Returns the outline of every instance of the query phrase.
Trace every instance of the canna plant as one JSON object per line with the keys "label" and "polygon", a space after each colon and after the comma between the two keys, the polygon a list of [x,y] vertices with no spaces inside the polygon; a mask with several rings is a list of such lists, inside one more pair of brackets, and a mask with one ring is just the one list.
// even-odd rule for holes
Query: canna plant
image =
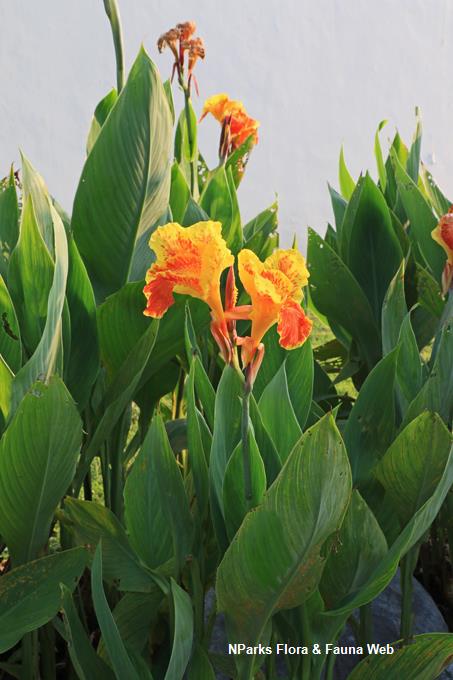
{"label": "canna plant", "polygon": [[[320,653],[286,657],[278,672],[289,678],[334,678],[335,646],[347,622],[353,623],[363,658],[350,677],[402,677],[409,667],[413,678],[436,677],[452,656],[452,634],[411,635],[411,578],[421,543],[433,524],[447,517],[453,474],[451,427],[452,323],[439,287],[449,282],[450,270],[429,231],[450,250],[450,221],[441,196],[435,184],[408,183],[403,172],[413,177],[416,149],[396,166],[397,142],[386,165],[387,191],[369,178],[345,184],[350,203],[333,193],[338,234],[331,227],[325,242],[310,234],[308,266],[297,248],[278,249],[277,205],[271,206],[243,226],[237,193],[257,139],[258,122],[249,116],[242,103],[221,94],[208,98],[202,110],[220,122],[219,163],[210,169],[198,149],[197,120],[191,95],[199,90],[195,69],[207,52],[193,22],[182,22],[159,37],[158,48],[173,55],[172,78],[165,83],[143,47],[125,79],[120,18],[116,1],[103,0],[113,31],[118,85],[96,106],[71,217],[60,207],[27,157],[2,183],[0,195],[0,549],[0,676],[50,680],[58,677],[99,678],[212,679],[220,672],[233,679],[275,678],[277,645],[319,646]],[[374,640],[371,604],[401,566],[403,588],[401,639],[387,658],[367,652]],[[366,217],[369,210],[385,256],[369,287],[356,268],[361,247],[371,238]],[[330,323],[339,343],[312,351],[313,324],[306,306]],[[214,653],[211,643],[218,613],[224,613],[228,643],[241,646],[243,654]],[[442,211],[425,226],[407,228],[402,213],[414,205]],[[335,382],[323,370],[340,342],[342,364]],[[337,386],[351,375],[359,393],[348,401]],[[172,86],[174,78],[183,98],[182,114],[176,120]],[[423,365],[418,350],[435,336],[430,361]]]}

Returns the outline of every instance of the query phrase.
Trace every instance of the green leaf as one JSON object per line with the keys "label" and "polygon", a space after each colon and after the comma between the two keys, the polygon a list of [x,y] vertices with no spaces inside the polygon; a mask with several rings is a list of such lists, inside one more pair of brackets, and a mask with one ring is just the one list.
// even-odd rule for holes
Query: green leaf
{"label": "green leaf", "polygon": [[90,153],[109,114],[113,108],[118,98],[118,95],[116,89],[112,89],[97,105],[92,119],[88,136],[86,150],[88,155]]}
{"label": "green leaf", "polygon": [[8,366],[13,372],[17,372],[21,366],[22,356],[22,350],[19,326],[15,310],[6,285],[3,278],[0,273],[0,313],[1,317],[0,338],[0,354]]}
{"label": "green leaf", "polygon": [[49,253],[53,255],[54,243],[54,232],[53,217],[50,208],[50,199],[48,190],[44,180],[23,153],[21,153],[22,177],[23,205],[26,205],[31,200],[34,210],[37,225]]}
{"label": "green leaf", "polygon": [[270,207],[260,213],[252,220],[244,226],[243,231],[245,240],[244,247],[248,248],[260,256],[270,236],[276,232],[278,225],[278,204],[276,200]]}
{"label": "green leaf", "polygon": [[379,362],[370,373],[362,386],[357,399],[348,418],[344,432],[344,439],[351,464],[352,474],[355,486],[366,483],[370,478],[370,473],[379,459],[384,453],[393,438],[395,427],[394,383],[399,348],[397,347]]}
{"label": "green leaf", "polygon": [[208,214],[195,202],[193,198],[189,197],[189,198],[182,222],[182,226],[190,226],[200,221],[206,221],[210,219]]}
{"label": "green leaf", "polygon": [[448,460],[433,494],[410,520],[398,537],[393,543],[385,556],[373,571],[365,584],[351,593],[336,604],[336,609],[326,612],[330,616],[337,616],[348,613],[372,600],[386,587],[393,577],[401,559],[412,547],[418,543],[434,520],[453,482],[453,444],[450,449]]}
{"label": "green leaf", "polygon": [[12,647],[27,633],[44,625],[54,617],[60,607],[61,598],[60,583],[73,590],[87,563],[87,552],[82,548],[76,548],[47,556],[16,568],[3,575],[0,580],[0,654]]}
{"label": "green leaf", "polygon": [[431,680],[440,676],[443,670],[450,664],[453,653],[453,635],[444,633],[430,633],[415,636],[411,644],[395,650],[393,654],[373,654],[367,657],[356,666],[349,676],[349,680],[385,680],[391,678],[411,678],[411,680]]}
{"label": "green leaf", "polygon": [[164,81],[163,85],[165,93],[167,97],[167,101],[170,109],[173,125],[175,121],[174,99],[173,101],[172,87],[170,79],[168,79]]}
{"label": "green leaf", "polygon": [[63,224],[58,214],[52,206],[50,206],[54,229],[55,263],[52,284],[47,302],[47,315],[44,330],[35,351],[29,360],[16,375],[14,379],[11,412],[14,413],[19,403],[32,384],[42,375],[50,376],[53,372],[62,373],[62,318],[65,301],[65,293],[68,270],[68,252],[66,236]]}
{"label": "green leaf", "polygon": [[[160,588],[156,586],[152,592],[146,593],[136,593],[130,592],[125,594],[120,600],[113,611],[113,616],[121,637],[128,650],[135,653],[140,654],[143,650],[150,636],[152,626],[158,616],[158,610],[164,596]],[[106,656],[106,652],[103,640],[101,637],[98,650],[99,655],[103,658]]]}
{"label": "green leaf", "polygon": [[182,110],[176,127],[175,136],[174,155],[189,186],[191,186],[192,163],[197,164],[198,154],[197,129],[197,118],[189,99],[187,107]]}
{"label": "green leaf", "polygon": [[380,321],[382,304],[386,291],[402,260],[402,251],[393,227],[390,213],[383,195],[367,173],[358,184],[346,212],[342,225],[340,247],[342,257],[368,298],[376,321]]}
{"label": "green leaf", "polygon": [[195,375],[197,368],[198,357],[195,357],[191,365],[189,374],[186,385],[187,429],[189,456],[189,463],[192,471],[195,487],[198,510],[201,518],[205,517],[208,508],[209,492],[208,461],[204,450],[200,419],[197,410],[195,400]]}
{"label": "green leaf", "polygon": [[329,183],[328,188],[330,196],[335,220],[336,232],[339,236],[341,233],[341,228],[347,206],[347,202]]}
{"label": "green leaf", "polygon": [[237,445],[228,461],[223,484],[223,506],[227,533],[230,540],[234,537],[248,511],[259,505],[266,490],[266,475],[264,466],[253,432],[249,428],[249,443],[252,497],[250,501],[246,501],[244,481],[244,465],[242,441]]}
{"label": "green leaf", "polygon": [[310,340],[307,340],[302,346],[287,353],[285,366],[288,384],[288,389],[293,409],[301,429],[303,429],[307,421],[311,406],[313,392],[314,374],[314,370],[313,353]]}
{"label": "green leaf", "polygon": [[120,590],[125,591],[135,591],[143,593],[154,590],[155,582],[152,575],[139,561],[130,544],[124,528],[116,517],[108,508],[93,502],[66,498],[63,512],[59,514],[59,519],[71,534],[76,544],[88,546],[92,553],[101,541],[102,545],[103,571],[105,580],[118,583]]}
{"label": "green leaf", "polygon": [[40,233],[36,219],[32,201],[29,197],[24,206],[22,213],[19,239],[10,259],[8,274],[10,292],[20,324],[22,339],[29,354],[33,353],[37,346],[43,333],[46,321],[49,293],[52,283],[54,267],[52,259]]}
{"label": "green leaf", "polygon": [[175,222],[180,223],[182,222],[186,209],[190,194],[190,190],[186,180],[180,168],[179,164],[175,162],[172,167],[171,174],[170,205],[172,215]]}
{"label": "green leaf", "polygon": [[129,403],[138,387],[147,362],[153,350],[159,325],[158,320],[153,320],[149,325],[148,329],[139,340],[119,369],[107,390],[103,400],[101,418],[79,465],[75,482],[75,490],[79,491],[92,460],[98,453],[100,447],[108,437]]}
{"label": "green leaf", "polygon": [[327,560],[320,585],[320,590],[327,607],[332,608],[351,593],[360,589],[367,581],[387,553],[387,543],[384,535],[374,515],[357,490],[352,493],[351,502],[340,530],[336,542],[339,549],[333,549]]}
{"label": "green leaf", "polygon": [[19,234],[19,224],[18,226],[19,216],[17,195],[13,177],[12,182],[10,181],[6,188],[0,192],[0,276],[6,278],[8,270],[9,261],[12,253],[16,245]]}
{"label": "green leaf", "polygon": [[[351,492],[351,477],[346,451],[332,417],[326,416],[304,435],[291,454],[277,479],[264,496],[262,504],[247,516],[227,551],[218,570],[216,586],[219,610],[225,612],[230,639],[253,645],[261,640],[266,624],[276,611],[301,605],[317,586],[322,574],[331,537],[339,528],[345,515]],[[253,660],[242,659],[250,670]]]}
{"label": "green leaf", "polygon": [[[279,370],[265,388],[262,394],[258,405],[264,424],[272,439],[282,462],[284,463],[288,457],[294,446],[300,437],[302,432],[293,409],[289,393],[285,363],[283,363]],[[282,419],[282,413],[286,414]]]}
{"label": "green leaf", "polygon": [[387,175],[380,142],[379,135],[380,132],[387,123],[387,120],[382,120],[379,124],[377,130],[375,134],[374,151],[377,165],[378,172],[380,185],[383,193],[385,193],[387,181]]}
{"label": "green leaf", "polygon": [[235,447],[240,440],[242,411],[241,406],[241,401],[243,394],[243,382],[235,369],[227,364],[224,369],[216,393],[213,437],[211,449],[209,470],[210,480],[211,511],[217,538],[224,550],[228,544],[223,521],[223,482],[228,461]]}
{"label": "green leaf", "polygon": [[212,665],[206,652],[200,644],[194,650],[191,660],[188,673],[188,680],[216,680],[216,678]]}
{"label": "green leaf", "polygon": [[13,374],[1,355],[0,356],[0,436],[3,431],[9,415],[11,400],[13,378]]}
{"label": "green leaf", "polygon": [[84,265],[72,236],[68,236],[69,267],[66,292],[71,322],[71,352],[66,375],[66,383],[81,411],[84,408],[88,399],[99,369],[100,362],[98,336],[96,321],[96,307],[93,290]]}
{"label": "green leaf", "polygon": [[170,446],[162,418],[156,414],[153,419],[150,428],[126,481],[125,490],[125,514],[127,530],[132,544],[137,553],[150,568],[158,568],[174,556],[177,570],[182,566],[191,549],[192,537],[192,522],[188,503],[181,474]]}
{"label": "green leaf", "polygon": [[108,605],[103,586],[102,579],[102,551],[100,543],[96,549],[93,561],[91,575],[91,588],[94,607],[96,615],[103,637],[112,666],[114,673],[118,680],[126,678],[133,680],[139,680],[139,677],[128,655],[111,612]]}
{"label": "green leaf", "polygon": [[[310,228],[308,242],[308,265],[310,273],[309,283],[311,296],[317,308],[331,320],[344,327],[358,342],[363,356],[370,368],[376,363],[380,355],[380,343],[379,332],[374,319],[369,302],[353,275],[332,248]],[[338,297],[338,290],[342,291],[342,295]]]}
{"label": "green leaf", "polygon": [[63,584],[61,584],[62,600],[61,609],[67,637],[67,646],[72,664],[80,680],[91,680],[94,676],[100,680],[110,680],[115,677],[111,670],[103,660],[98,655],[92,646],[85,630],[80,620],[75,606],[72,597],[71,591]]}
{"label": "green leaf", "polygon": [[240,219],[237,210],[237,201],[234,188],[226,170],[224,166],[218,166],[211,174],[207,181],[200,199],[200,206],[209,216],[211,220],[219,221],[222,225],[222,235],[231,251],[235,254],[239,251],[242,246],[242,231]]}
{"label": "green leaf", "polygon": [[341,193],[343,197],[347,200],[349,200],[354,191],[356,185],[354,181],[347,168],[344,157],[344,151],[343,144],[340,151],[339,164],[339,181]]}
{"label": "green leaf", "polygon": [[400,400],[403,400],[404,412],[407,406],[416,396],[422,387],[423,382],[422,365],[416,339],[411,323],[411,313],[408,312],[402,323],[398,340],[400,347],[397,363],[397,372],[398,384],[401,391]]}
{"label": "green leaf", "polygon": [[37,382],[23,400],[0,443],[0,532],[6,541],[14,564],[20,564],[36,557],[47,541],[55,509],[71,483],[74,474],[82,437],[82,425],[76,408],[65,386],[59,378],[53,377],[49,385]]}
{"label": "green leaf", "polygon": [[173,680],[177,678],[183,678],[188,664],[192,648],[193,634],[193,614],[192,603],[189,595],[172,579],[170,581],[171,610],[173,625],[173,645],[169,664],[163,680]]}
{"label": "green leaf", "polygon": [[404,285],[405,264],[403,260],[397,272],[391,281],[385,296],[382,308],[382,336],[383,354],[385,355],[392,351],[397,345],[402,323],[407,313],[407,307],[405,298]]}
{"label": "green leaf", "polygon": [[424,412],[412,421],[400,434],[388,450],[377,467],[375,473],[378,479],[386,490],[389,498],[402,524],[407,524],[411,518],[433,494],[445,468],[451,447],[451,435],[437,414]]}
{"label": "green leaf", "polygon": [[418,299],[419,304],[427,311],[439,319],[441,318],[445,304],[443,300],[441,290],[439,285],[427,270],[417,263],[416,266],[416,283]]}
{"label": "green leaf", "polygon": [[167,209],[170,184],[171,117],[165,93],[155,66],[142,47],[121,95],[101,129],[95,145],[86,160],[74,202],[72,225],[75,239],[93,285],[97,299],[101,301],[109,294],[120,288],[127,281],[135,244],[140,235]]}
{"label": "green leaf", "polygon": [[404,421],[404,425],[411,421],[425,409],[439,413],[447,425],[451,425],[453,414],[453,353],[452,348],[453,318],[443,325],[434,365],[428,378],[420,391],[409,406]]}
{"label": "green leaf", "polygon": [[414,183],[418,183],[420,160],[422,132],[422,122],[419,107],[416,107],[415,111],[416,119],[416,128],[407,161],[406,168],[407,173]]}
{"label": "green leaf", "polygon": [[428,204],[417,186],[403,168],[394,150],[391,149],[390,154],[392,161],[399,192],[404,209],[410,222],[410,236],[416,243],[424,259],[437,281],[440,282],[445,259],[442,249],[431,237],[431,232],[436,226],[437,220]]}

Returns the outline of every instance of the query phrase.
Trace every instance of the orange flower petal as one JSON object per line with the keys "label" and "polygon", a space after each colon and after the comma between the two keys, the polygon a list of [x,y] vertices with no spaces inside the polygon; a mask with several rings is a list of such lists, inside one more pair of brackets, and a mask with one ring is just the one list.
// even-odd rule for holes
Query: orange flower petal
{"label": "orange flower petal", "polygon": [[294,249],[283,250],[279,249],[267,258],[265,262],[266,267],[279,270],[286,275],[293,285],[292,296],[296,299],[301,299],[301,288],[308,284],[309,273],[305,263],[305,259],[298,250]]}
{"label": "orange flower petal", "polygon": [[280,336],[280,345],[286,349],[293,349],[303,344],[310,334],[312,329],[312,322],[305,314],[303,310],[299,304],[291,300],[281,307],[278,322],[277,330]]}
{"label": "orange flower petal", "polygon": [[436,228],[431,233],[433,239],[443,248],[447,255],[448,263],[453,265],[453,207],[451,207],[448,213],[441,218]]}
{"label": "orange flower petal", "polygon": [[175,301],[173,295],[174,283],[162,276],[157,276],[156,278],[146,285],[143,291],[147,299],[147,304],[143,315],[155,318],[161,318],[168,309]]}

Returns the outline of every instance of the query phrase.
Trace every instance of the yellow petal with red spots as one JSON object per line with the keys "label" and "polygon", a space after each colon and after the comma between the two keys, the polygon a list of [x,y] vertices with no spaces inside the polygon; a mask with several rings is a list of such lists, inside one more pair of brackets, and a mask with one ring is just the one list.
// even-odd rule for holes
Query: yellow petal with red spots
{"label": "yellow petal with red spots", "polygon": [[303,296],[301,288],[307,283],[308,273],[303,256],[295,250],[278,250],[263,263],[252,251],[245,249],[238,254],[239,274],[245,289],[251,298],[252,308],[249,317],[252,323],[250,340],[243,342],[243,355],[245,366],[251,360],[264,335],[271,326],[278,322],[277,330],[280,336],[280,344],[289,349],[301,345],[307,338],[311,330],[311,324],[299,304]]}
{"label": "yellow petal with red spots", "polygon": [[244,112],[244,107],[241,101],[231,100],[226,93],[221,93],[208,98],[205,102],[200,120],[204,118],[209,112],[218,122],[222,123],[225,117],[229,115],[239,114],[240,112]]}
{"label": "yellow petal with red spots", "polygon": [[220,294],[220,277],[223,270],[232,265],[234,258],[221,235],[221,226],[219,222],[208,221],[197,223],[189,227],[185,228],[176,223],[170,223],[158,228],[151,237],[150,246],[156,255],[156,260],[147,272],[144,293],[148,301],[144,314],[159,319],[174,302],[173,293],[185,294],[205,301],[210,307],[216,320],[223,320],[223,311]]}

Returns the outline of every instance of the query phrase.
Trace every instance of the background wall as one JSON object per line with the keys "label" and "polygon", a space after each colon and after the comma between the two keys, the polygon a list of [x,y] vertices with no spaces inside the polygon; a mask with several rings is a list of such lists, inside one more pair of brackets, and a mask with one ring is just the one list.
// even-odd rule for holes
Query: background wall
{"label": "background wall", "polygon": [[[240,193],[244,220],[273,202],[275,192],[280,198],[280,224],[287,244],[295,231],[304,245],[307,224],[323,232],[331,213],[326,181],[336,184],[339,147],[344,141],[347,164],[354,175],[367,166],[375,173],[373,142],[376,126],[383,117],[391,121],[382,134],[383,142],[398,128],[408,142],[414,129],[414,105],[420,105],[424,122],[423,155],[441,186],[453,196],[453,164],[452,149],[453,115],[452,60],[453,0],[262,0],[119,0],[123,21],[128,67],[142,41],[166,78],[171,69],[171,54],[157,55],[156,37],[179,21],[195,20],[206,45],[207,59],[196,67],[201,97],[194,105],[200,111],[205,97],[223,91],[244,102],[250,114],[261,121],[260,141],[252,156]],[[115,84],[114,54],[102,0],[0,0],[0,174],[5,175],[12,160],[17,163],[19,146],[44,176],[52,192],[69,212],[84,158],[85,140],[95,103]],[[209,161],[215,160],[219,128],[213,121],[204,121],[201,127],[201,146]]]}

